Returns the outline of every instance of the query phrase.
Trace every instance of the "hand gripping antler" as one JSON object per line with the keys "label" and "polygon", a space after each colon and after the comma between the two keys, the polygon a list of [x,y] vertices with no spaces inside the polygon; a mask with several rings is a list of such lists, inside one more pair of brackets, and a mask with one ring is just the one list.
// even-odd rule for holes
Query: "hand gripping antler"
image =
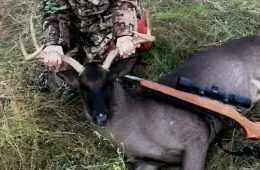
{"label": "hand gripping antler", "polygon": [[[33,23],[33,17],[31,17],[30,20],[30,27],[31,37],[33,41],[33,44],[36,50],[36,51],[31,54],[28,54],[25,49],[25,47],[21,39],[21,37],[19,41],[20,42],[21,50],[26,60],[38,59],[43,58],[44,54],[45,55],[43,51],[44,47],[44,45],[39,46],[37,42],[36,35]],[[63,61],[68,64],[72,66],[78,73],[82,73],[84,69],[84,66],[82,65],[77,61],[71,57],[64,55],[62,58]]]}
{"label": "hand gripping antler", "polygon": [[[134,44],[139,44],[147,42],[153,42],[155,41],[155,37],[151,35],[150,20],[150,16],[148,10],[146,13],[147,30],[147,34],[143,34],[135,31],[133,32],[134,34],[133,40]],[[103,69],[108,70],[109,70],[110,67],[114,59],[115,59],[119,52],[118,49],[115,49],[111,51],[110,52],[106,58],[102,66]]]}
{"label": "hand gripping antler", "polygon": [[39,56],[39,55],[42,51],[44,47],[43,45],[39,47],[39,46],[36,39],[34,26],[33,25],[33,18],[31,15],[30,22],[30,29],[31,35],[33,42],[34,46],[36,49],[37,50],[33,53],[29,55],[28,54],[25,49],[24,45],[21,39],[21,37],[19,40],[21,48],[21,50],[23,54],[24,55],[26,60],[30,60],[38,56]]}
{"label": "hand gripping antler", "polygon": [[[37,42],[36,35],[33,23],[33,17],[31,17],[30,20],[30,29],[31,35],[35,49],[37,50],[31,54],[28,54],[25,49],[24,45],[21,39],[19,40],[22,52],[25,57],[25,60],[39,59],[44,57],[44,51],[43,53],[44,45],[39,46]],[[76,60],[71,57],[64,55],[62,58],[62,60],[66,63],[70,65],[80,74],[84,71],[84,66],[82,65]],[[134,44],[138,44],[146,42],[151,42],[155,40],[155,37],[151,35],[134,32],[135,34],[134,39],[133,37]],[[118,54],[118,50],[117,48],[115,49],[110,51],[104,62],[102,66],[103,69],[108,70],[109,70],[110,67],[113,61]]]}
{"label": "hand gripping antler", "polygon": [[[155,41],[155,37],[151,35],[138,33],[139,32],[135,32],[134,31],[135,35],[133,39],[134,44],[139,44],[147,42],[151,42]],[[109,69],[113,61],[119,53],[118,49],[117,48],[115,49],[110,51],[108,55],[103,63],[102,68],[106,70],[110,70]]]}

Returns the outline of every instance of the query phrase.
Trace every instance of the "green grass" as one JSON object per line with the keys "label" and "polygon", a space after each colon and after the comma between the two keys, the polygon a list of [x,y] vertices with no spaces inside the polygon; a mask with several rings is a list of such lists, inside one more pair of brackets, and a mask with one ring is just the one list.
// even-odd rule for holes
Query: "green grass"
{"label": "green grass", "polygon": [[[40,93],[36,90],[34,82],[35,74],[32,70],[37,64],[25,63],[21,54],[18,43],[19,36],[22,35],[27,47],[31,46],[28,30],[28,20],[30,15],[39,16],[36,11],[37,3],[32,0],[4,0],[0,7],[0,165],[1,169],[64,169],[68,170],[81,169],[105,169],[118,170],[125,169],[125,162],[121,161],[124,156],[116,146],[97,134],[93,126],[84,121],[80,103],[74,102],[70,103],[61,96]],[[136,68],[136,72],[144,77],[151,79],[156,79],[171,70],[197,52],[213,45],[219,45],[231,39],[253,34],[258,34],[260,30],[260,5],[257,0],[212,0],[204,3],[198,2],[170,0],[145,0],[147,8],[151,11],[153,31],[157,38],[156,45],[150,52],[141,55],[146,65]],[[211,170],[234,169],[260,169],[259,161],[251,157],[236,157],[226,154],[213,144],[210,150],[206,168]],[[229,149],[239,149],[245,146],[260,145],[256,142],[245,140],[238,129],[227,131],[223,136],[224,146]],[[260,117],[257,109],[252,112],[252,117]],[[37,31],[37,35],[41,36],[41,31]],[[39,23],[36,30],[40,30]]]}

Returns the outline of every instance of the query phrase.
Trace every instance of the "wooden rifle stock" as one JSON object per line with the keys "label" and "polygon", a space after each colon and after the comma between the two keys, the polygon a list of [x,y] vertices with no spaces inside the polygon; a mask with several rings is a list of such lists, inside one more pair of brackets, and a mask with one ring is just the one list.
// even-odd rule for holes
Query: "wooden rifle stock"
{"label": "wooden rifle stock", "polygon": [[140,79],[140,85],[149,89],[151,89],[173,97],[181,100],[199,107],[216,113],[225,116],[234,120],[242,126],[245,131],[247,139],[257,140],[260,140],[260,122],[253,122],[242,115],[239,112],[229,105],[210,99],[193,94],[178,90],[158,83],[146,80]]}

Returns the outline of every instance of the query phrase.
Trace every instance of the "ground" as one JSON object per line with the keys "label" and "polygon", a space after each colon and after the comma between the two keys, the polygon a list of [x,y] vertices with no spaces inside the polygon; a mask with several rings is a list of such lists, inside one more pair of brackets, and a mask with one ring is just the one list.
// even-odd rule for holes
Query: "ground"
{"label": "ground", "polygon": [[[33,0],[2,0],[0,7],[0,165],[1,169],[64,169],[68,170],[81,169],[102,169],[121,170],[125,169],[126,160],[123,160],[124,154],[121,150],[99,135],[93,126],[84,120],[81,106],[75,98],[63,93],[47,94],[38,92],[34,82],[37,70],[33,69],[37,63],[33,62],[25,62],[21,53],[18,41],[20,37],[26,42],[26,47],[32,50],[28,24],[31,14],[39,23],[38,4]],[[151,11],[153,32],[157,38],[156,47],[142,56],[147,65],[143,68],[137,68],[136,72],[144,77],[155,80],[175,67],[193,54],[210,46],[219,45],[229,40],[252,34],[259,34],[260,28],[260,5],[257,0],[206,0],[202,1],[152,0],[145,0],[145,6]],[[247,170],[260,169],[260,161],[250,156],[236,157],[225,153],[214,144],[212,144],[207,161],[207,169],[211,170],[236,169]],[[246,140],[242,136],[239,129],[235,128],[228,131],[221,135],[224,147],[230,150],[236,150],[248,146],[260,147],[259,143]],[[260,119],[260,113],[256,108],[249,116],[253,119]],[[42,40],[40,26],[36,23],[38,40]]]}

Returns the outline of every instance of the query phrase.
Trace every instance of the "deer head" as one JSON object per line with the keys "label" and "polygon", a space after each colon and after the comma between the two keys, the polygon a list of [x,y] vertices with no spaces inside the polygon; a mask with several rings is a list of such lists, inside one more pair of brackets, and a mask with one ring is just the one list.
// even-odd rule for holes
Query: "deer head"
{"label": "deer head", "polygon": [[[67,63],[73,67],[75,71],[68,71],[58,72],[57,74],[69,84],[74,87],[86,89],[89,92],[91,100],[94,101],[92,105],[94,109],[97,113],[105,112],[105,99],[104,88],[106,83],[108,79],[109,69],[113,61],[118,54],[118,49],[113,49],[115,50],[110,51],[104,62],[101,66],[96,63],[89,63],[85,67],[73,58],[66,55],[62,57],[63,62]],[[33,19],[31,16],[30,23],[30,31],[34,46],[36,50],[33,54],[28,54],[25,49],[24,44],[20,38],[20,42],[21,50],[26,60],[39,59],[44,56],[43,51],[44,47],[43,45],[39,46],[37,42],[34,28],[33,23]],[[141,43],[149,41],[150,42],[155,40],[154,36],[139,33],[135,32],[134,43]]]}

